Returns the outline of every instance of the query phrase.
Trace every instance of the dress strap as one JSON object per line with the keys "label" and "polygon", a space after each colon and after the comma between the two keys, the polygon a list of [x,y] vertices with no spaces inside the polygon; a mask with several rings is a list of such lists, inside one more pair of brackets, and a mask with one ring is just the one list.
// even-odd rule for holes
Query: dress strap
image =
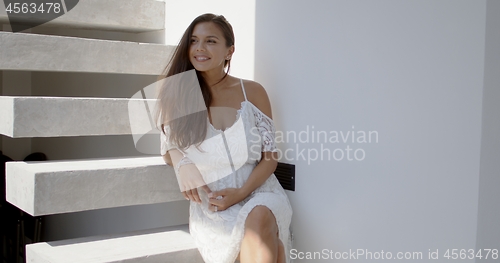
{"label": "dress strap", "polygon": [[245,100],[246,102],[247,100],[247,98],[243,83],[243,81],[241,78],[240,81],[243,93]]}

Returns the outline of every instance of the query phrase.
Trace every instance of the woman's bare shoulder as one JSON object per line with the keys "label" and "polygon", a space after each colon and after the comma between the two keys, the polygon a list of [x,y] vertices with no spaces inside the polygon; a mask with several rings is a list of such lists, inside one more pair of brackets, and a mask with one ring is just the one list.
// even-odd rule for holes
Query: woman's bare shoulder
{"label": "woman's bare shoulder", "polygon": [[272,113],[270,101],[267,93],[264,87],[259,83],[255,81],[249,80],[243,80],[245,91],[247,95],[247,99],[266,115],[272,118]]}

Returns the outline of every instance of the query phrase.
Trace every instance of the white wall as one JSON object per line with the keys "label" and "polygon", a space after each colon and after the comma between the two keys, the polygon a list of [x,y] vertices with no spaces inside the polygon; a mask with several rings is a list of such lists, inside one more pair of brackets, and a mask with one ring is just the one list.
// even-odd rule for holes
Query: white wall
{"label": "white wall", "polygon": [[[278,130],[305,134],[306,130],[339,132],[378,131],[378,142],[366,143],[351,142],[325,143],[294,141],[292,137],[278,147],[283,151],[291,149],[282,161],[296,164],[296,192],[288,192],[294,209],[293,225],[296,249],[303,252],[327,249],[342,252],[351,249],[367,249],[372,252],[408,252],[423,252],[423,258],[428,260],[428,250],[439,250],[439,262],[444,262],[443,255],[447,248],[475,248],[478,204],[484,62],[486,1],[446,0],[414,0],[402,1],[388,0],[268,1],[256,1],[256,40],[255,79],[266,87],[273,105],[273,114]],[[331,149],[362,149],[366,157],[361,161],[341,159],[306,160],[308,150],[313,158],[315,151],[321,151],[321,147]],[[304,157],[297,155],[304,148]]]}
{"label": "white wall", "polygon": [[[500,73],[500,33],[498,29],[500,26],[500,1],[492,0],[487,0],[486,28],[485,67],[484,80],[482,128],[481,149],[481,159],[479,189],[479,194],[477,238],[476,249],[485,248],[496,248],[500,247],[500,227],[497,226],[500,221],[500,192],[497,190],[500,185],[500,163],[498,159],[500,155],[500,142],[499,138],[500,130]],[[476,261],[479,262],[498,262],[491,257],[489,260]]]}

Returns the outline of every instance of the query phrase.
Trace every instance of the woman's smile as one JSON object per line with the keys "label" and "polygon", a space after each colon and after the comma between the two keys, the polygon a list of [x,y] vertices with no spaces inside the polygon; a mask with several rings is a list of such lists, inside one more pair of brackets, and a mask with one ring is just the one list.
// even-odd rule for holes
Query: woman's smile
{"label": "woman's smile", "polygon": [[197,62],[204,62],[210,59],[208,56],[200,55],[195,55],[194,57]]}

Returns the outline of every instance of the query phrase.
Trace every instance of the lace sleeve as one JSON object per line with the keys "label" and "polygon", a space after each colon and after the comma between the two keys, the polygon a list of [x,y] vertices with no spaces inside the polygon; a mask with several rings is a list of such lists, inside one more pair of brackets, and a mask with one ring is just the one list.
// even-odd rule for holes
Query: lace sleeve
{"label": "lace sleeve", "polygon": [[193,164],[193,163],[187,156],[183,156],[181,160],[176,164],[178,165],[175,165],[174,170],[175,168],[175,172],[179,177],[180,173],[179,170],[181,166],[189,164]]}
{"label": "lace sleeve", "polygon": [[267,116],[259,110],[256,110],[254,113],[256,122],[256,126],[261,136],[262,146],[262,152],[277,152],[277,148],[275,142],[275,135],[276,131],[275,130],[274,121]]}
{"label": "lace sleeve", "polygon": [[161,155],[165,155],[168,150],[175,148],[169,141],[169,137],[170,131],[170,130],[168,125],[164,126],[165,135],[164,132],[160,131],[161,150]]}
{"label": "lace sleeve", "polygon": [[[175,148],[177,148],[170,143],[169,142],[168,138],[169,132],[169,126],[164,126],[165,134],[163,132],[159,132],[162,134],[160,135],[161,141],[161,155],[165,155],[167,151]],[[184,152],[180,151],[183,155],[183,156],[179,162],[174,166],[175,173],[179,176],[179,170],[181,166],[189,164],[193,164],[193,162],[188,158]]]}

